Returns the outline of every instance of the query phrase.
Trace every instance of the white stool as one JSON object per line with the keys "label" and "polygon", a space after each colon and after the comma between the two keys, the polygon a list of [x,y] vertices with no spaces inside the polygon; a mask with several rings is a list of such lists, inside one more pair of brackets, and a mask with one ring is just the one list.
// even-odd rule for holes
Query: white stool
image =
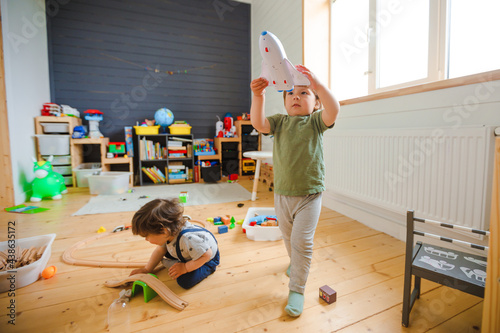
{"label": "white stool", "polygon": [[272,158],[272,152],[268,151],[250,151],[242,153],[245,158],[246,157],[257,160],[256,168],[254,177],[254,181],[252,195],[252,201],[256,201],[258,182],[260,171],[261,163],[263,159],[267,159]]}

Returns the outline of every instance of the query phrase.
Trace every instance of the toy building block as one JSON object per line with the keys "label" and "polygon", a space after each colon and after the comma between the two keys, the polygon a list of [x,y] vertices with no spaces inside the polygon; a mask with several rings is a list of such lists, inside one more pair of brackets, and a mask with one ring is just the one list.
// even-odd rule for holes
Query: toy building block
{"label": "toy building block", "polygon": [[[152,299],[157,296],[157,292],[150,287],[143,281],[136,280],[133,284],[132,289],[132,295],[133,297],[136,293],[136,287],[140,287],[142,290],[144,295],[144,299],[145,303],[149,302]],[[149,273],[151,275],[157,278],[158,278],[156,275]],[[139,290],[138,288],[137,293]]]}
{"label": "toy building block", "polygon": [[330,304],[336,301],[337,297],[337,292],[328,286],[326,285],[325,285],[319,288],[319,297],[329,304]]}
{"label": "toy building block", "polygon": [[181,192],[180,193],[179,198],[179,202],[182,203],[187,203],[188,198],[189,196],[188,197],[188,193],[187,191],[183,191]]}
{"label": "toy building block", "polygon": [[229,225],[230,223],[230,217],[228,216],[224,217],[221,218],[221,219],[224,224],[225,225]]}
{"label": "toy building block", "polygon": [[220,234],[229,232],[228,231],[228,227],[227,225],[223,225],[218,227],[218,233]]}

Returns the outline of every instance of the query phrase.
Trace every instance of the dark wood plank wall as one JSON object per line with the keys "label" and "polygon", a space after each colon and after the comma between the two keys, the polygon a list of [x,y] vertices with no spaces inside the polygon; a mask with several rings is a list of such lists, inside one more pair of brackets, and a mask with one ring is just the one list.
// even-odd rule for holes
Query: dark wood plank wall
{"label": "dark wood plank wall", "polygon": [[101,132],[112,140],[124,141],[123,127],[146,119],[153,119],[155,110],[165,106],[174,112],[175,120],[186,120],[191,124],[194,137],[214,137],[216,116],[222,117],[228,112],[235,116],[250,110],[250,5],[224,0],[72,0],[60,5],[57,12],[48,19],[49,49],[52,99],[55,103],[72,105],[82,112],[88,109],[98,109],[104,113],[104,119],[100,125]]}

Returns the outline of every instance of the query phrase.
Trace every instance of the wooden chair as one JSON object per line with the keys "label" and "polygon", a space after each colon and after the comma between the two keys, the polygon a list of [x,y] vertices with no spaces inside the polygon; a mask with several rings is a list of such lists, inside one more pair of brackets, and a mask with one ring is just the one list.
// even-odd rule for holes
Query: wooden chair
{"label": "wooden chair", "polygon": [[[486,273],[486,258],[484,257],[433,245],[417,242],[414,247],[414,235],[418,235],[433,238],[442,241],[480,250],[487,252],[488,247],[475,244],[451,238],[415,230],[415,222],[430,224],[449,229],[455,229],[481,235],[489,236],[489,232],[481,230],[415,217],[413,211],[407,211],[407,218],[406,254],[402,320],[402,325],[408,328],[410,312],[415,302],[420,296],[421,278],[429,280],[480,297],[484,297],[484,293]],[[412,277],[414,275],[414,289],[411,291]]]}

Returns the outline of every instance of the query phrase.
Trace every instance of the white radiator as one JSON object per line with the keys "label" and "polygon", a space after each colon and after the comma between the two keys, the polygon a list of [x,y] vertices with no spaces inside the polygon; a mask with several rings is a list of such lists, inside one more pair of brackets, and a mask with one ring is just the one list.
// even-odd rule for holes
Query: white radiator
{"label": "white radiator", "polygon": [[324,141],[327,191],[404,215],[408,209],[416,210],[416,216],[482,229],[488,226],[486,219],[491,182],[488,176],[493,165],[493,128],[476,127],[474,128],[440,129],[334,130],[326,131]]}

